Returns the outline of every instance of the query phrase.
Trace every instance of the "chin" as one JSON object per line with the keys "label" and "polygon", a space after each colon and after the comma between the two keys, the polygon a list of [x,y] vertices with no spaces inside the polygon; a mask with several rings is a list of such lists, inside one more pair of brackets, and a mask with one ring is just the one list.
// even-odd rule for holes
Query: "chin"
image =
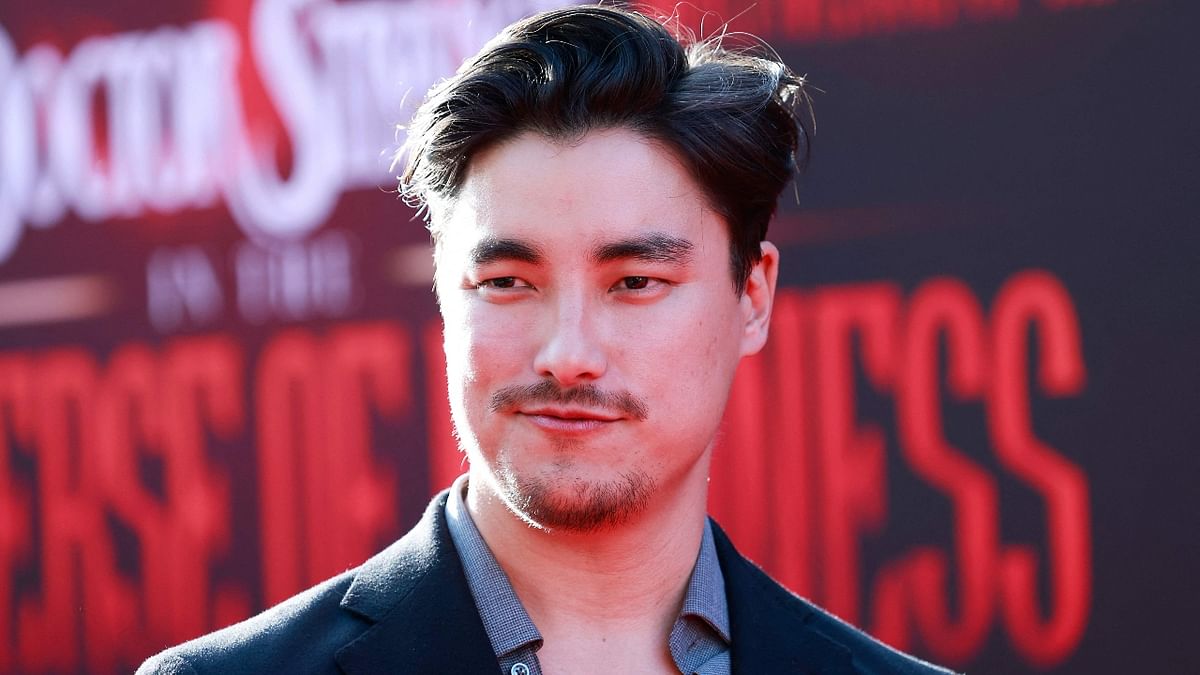
{"label": "chin", "polygon": [[654,480],[643,471],[629,471],[608,479],[592,479],[568,476],[527,476],[511,471],[502,471],[498,477],[503,499],[516,514],[534,526],[550,531],[589,532],[620,526],[628,522],[647,508],[655,491]]}

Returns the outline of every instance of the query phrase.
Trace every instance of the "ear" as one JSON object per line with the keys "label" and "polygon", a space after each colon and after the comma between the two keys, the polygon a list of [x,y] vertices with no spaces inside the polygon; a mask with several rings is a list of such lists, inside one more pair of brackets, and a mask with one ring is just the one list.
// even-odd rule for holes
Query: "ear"
{"label": "ear", "polygon": [[741,350],[742,357],[756,354],[763,346],[767,338],[777,280],[779,261],[779,251],[771,242],[763,241],[761,245],[762,257],[752,270],[747,281],[746,287],[740,302],[744,320]]}

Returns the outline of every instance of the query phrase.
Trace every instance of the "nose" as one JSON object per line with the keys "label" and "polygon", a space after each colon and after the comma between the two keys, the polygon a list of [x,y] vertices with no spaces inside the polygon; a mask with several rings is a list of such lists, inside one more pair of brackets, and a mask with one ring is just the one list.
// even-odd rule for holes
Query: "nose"
{"label": "nose", "polygon": [[540,376],[555,379],[563,388],[597,380],[604,374],[607,366],[607,358],[598,329],[596,318],[580,294],[564,294],[554,305],[546,323],[545,332],[541,346],[535,358],[534,367]]}

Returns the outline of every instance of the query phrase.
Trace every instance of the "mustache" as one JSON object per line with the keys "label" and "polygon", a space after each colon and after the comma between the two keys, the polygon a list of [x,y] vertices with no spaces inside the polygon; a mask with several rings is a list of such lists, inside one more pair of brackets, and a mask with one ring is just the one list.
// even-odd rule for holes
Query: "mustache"
{"label": "mustache", "polygon": [[628,391],[609,392],[591,384],[586,384],[564,389],[549,380],[543,380],[534,384],[509,386],[499,390],[492,395],[489,404],[490,412],[502,412],[520,408],[528,404],[550,404],[567,405],[576,404],[595,409],[618,412],[639,421],[646,420],[649,411],[643,401]]}

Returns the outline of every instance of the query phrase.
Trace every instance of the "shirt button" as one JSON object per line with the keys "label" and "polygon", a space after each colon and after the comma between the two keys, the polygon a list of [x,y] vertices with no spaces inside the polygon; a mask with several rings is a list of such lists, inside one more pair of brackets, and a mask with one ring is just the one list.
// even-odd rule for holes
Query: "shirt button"
{"label": "shirt button", "polygon": [[511,667],[510,671],[510,675],[530,675],[531,671],[529,667],[525,663],[518,662]]}

